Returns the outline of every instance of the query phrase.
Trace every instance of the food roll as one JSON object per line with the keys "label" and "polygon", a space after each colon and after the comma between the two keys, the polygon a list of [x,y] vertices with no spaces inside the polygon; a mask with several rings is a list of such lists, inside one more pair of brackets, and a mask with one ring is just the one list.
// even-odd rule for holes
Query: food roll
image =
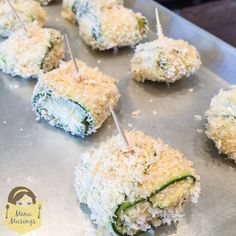
{"label": "food roll", "polygon": [[77,60],[79,70],[79,74],[75,71],[73,61],[61,64],[59,68],[41,76],[34,90],[32,101],[33,109],[37,113],[38,118],[42,118],[48,121],[50,125],[61,128],[75,136],[79,136],[83,138],[96,132],[96,131],[110,115],[110,106],[114,107],[117,105],[119,97],[119,92],[116,86],[116,80],[104,74],[96,69],[91,68],[81,61]]}
{"label": "food roll", "polygon": [[78,2],[75,4],[76,10],[77,19],[79,26],[79,32],[81,37],[87,45],[91,46],[93,49],[102,50],[107,50],[116,47],[132,46],[136,44],[146,37],[146,33],[148,29],[148,25],[147,20],[141,13],[136,13],[129,9],[124,7],[120,4],[115,4],[114,1],[106,4],[101,5],[101,3],[97,4],[95,8],[93,4],[89,4],[88,1],[82,1],[83,3]]}
{"label": "food roll", "polygon": [[159,139],[155,139],[139,131],[132,131],[125,134],[132,149],[123,152],[120,143],[120,136],[114,136],[105,142],[101,143],[99,147],[90,149],[81,156],[81,160],[75,172],[75,186],[79,202],[87,204],[90,209],[91,213],[90,217],[98,226],[99,235],[135,235],[150,230],[152,226],[157,227],[164,224],[178,221],[182,215],[184,202],[189,201],[196,203],[200,192],[199,176],[195,172],[190,161],[184,159],[183,154],[169,146]]}
{"label": "food roll", "polygon": [[60,61],[64,56],[64,41],[63,37],[60,32],[54,29],[45,28],[41,28],[35,25],[28,25],[29,36],[23,29],[21,29],[15,32],[6,40],[0,44],[0,69],[4,72],[10,74],[14,76],[20,76],[23,78],[36,78],[42,73],[47,72],[59,66]]}
{"label": "food roll", "polygon": [[[38,25],[42,27],[44,25],[45,21],[45,12],[41,6],[40,5],[40,4],[32,0],[11,0],[11,2],[14,8],[24,24],[26,25],[30,23],[37,22]],[[1,0],[0,3],[0,36],[4,37],[8,37],[14,32],[18,30],[22,27],[20,23],[16,17],[15,18],[15,13],[14,13],[6,0]]]}
{"label": "food roll", "polygon": [[221,90],[217,95],[212,98],[210,106],[206,114],[207,120],[206,133],[209,138],[214,141],[215,144],[220,153],[226,154],[228,157],[236,162],[236,88],[226,91]]}
{"label": "food roll", "polygon": [[176,40],[166,37],[162,37],[154,41],[138,45],[136,48],[135,53],[131,61],[131,65],[132,75],[133,79],[140,82],[144,82],[146,80],[162,82],[172,83],[184,77],[188,77],[200,68],[201,63],[200,56],[196,49],[185,41],[181,40]]}

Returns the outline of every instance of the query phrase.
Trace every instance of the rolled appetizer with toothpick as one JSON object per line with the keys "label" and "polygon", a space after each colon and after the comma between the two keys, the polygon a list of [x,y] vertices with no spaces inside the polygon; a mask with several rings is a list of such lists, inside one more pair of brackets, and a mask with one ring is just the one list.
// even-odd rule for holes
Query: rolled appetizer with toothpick
{"label": "rolled appetizer with toothpick", "polygon": [[33,109],[36,113],[38,117],[47,120],[50,125],[61,128],[75,136],[79,136],[83,138],[94,133],[102,126],[103,122],[107,119],[110,114],[109,106],[115,107],[117,105],[119,97],[119,92],[116,86],[116,80],[95,69],[89,67],[84,63],[76,59],[76,63],[79,73],[75,69],[73,60],[62,64],[61,64],[59,68],[52,71],[41,76],[34,90],[32,101]]}
{"label": "rolled appetizer with toothpick", "polygon": [[162,30],[159,20],[158,12],[157,15],[157,21],[158,39],[153,41],[138,45],[135,50],[135,53],[131,61],[131,66],[132,76],[135,81],[143,82],[147,80],[156,82],[161,82],[172,83],[183,78],[183,77],[187,77],[196,72],[200,67],[201,63],[200,56],[196,48],[192,46],[187,42],[183,40],[175,40],[164,36]]}
{"label": "rolled appetizer with toothpick", "polygon": [[210,107],[206,113],[207,121],[208,120],[206,133],[209,138],[213,140],[219,152],[227,155],[228,157],[236,162],[236,88],[232,89],[233,90],[225,91],[221,90],[217,95],[212,98],[211,102]]}
{"label": "rolled appetizer with toothpick", "polygon": [[140,13],[136,13],[131,10],[126,8],[121,5],[119,1],[108,1],[107,3],[104,1],[97,1],[93,2],[88,0],[77,0],[75,6],[77,19],[79,26],[79,31],[80,35],[86,44],[90,46],[94,49],[101,50],[106,50],[117,47],[132,46],[136,44],[142,40],[146,35],[148,28],[147,19]]}
{"label": "rolled appetizer with toothpick", "polygon": [[15,32],[6,40],[0,44],[0,69],[5,73],[11,74],[13,76],[19,76],[23,78],[38,78],[39,74],[47,72],[58,67],[60,62],[64,56],[64,42],[63,38],[61,34],[58,30],[47,28],[41,28],[36,25],[32,24],[27,26],[27,33],[23,28]]}
{"label": "rolled appetizer with toothpick", "polygon": [[159,139],[153,138],[139,131],[124,132],[127,141],[121,139],[121,135],[111,137],[106,141],[100,144],[98,148],[92,148],[82,155],[81,160],[75,172],[75,186],[79,202],[87,204],[91,212],[91,218],[98,226],[98,230],[101,235],[120,235],[124,236],[135,235],[148,231],[153,227],[157,227],[161,225],[179,221],[183,214],[183,206],[185,202],[197,202],[200,191],[199,177],[193,168],[192,163],[184,158],[182,153],[172,148]]}
{"label": "rolled appetizer with toothpick", "polygon": [[[20,17],[23,23],[26,25],[30,23],[36,22],[39,26],[43,26],[45,22],[45,12],[41,6],[40,5],[40,4],[32,0],[11,0],[11,2],[16,11]],[[15,14],[12,10],[7,0],[3,0],[1,1],[0,2],[0,36],[4,37],[8,37],[14,32],[20,29],[21,25],[17,18],[16,19]]]}

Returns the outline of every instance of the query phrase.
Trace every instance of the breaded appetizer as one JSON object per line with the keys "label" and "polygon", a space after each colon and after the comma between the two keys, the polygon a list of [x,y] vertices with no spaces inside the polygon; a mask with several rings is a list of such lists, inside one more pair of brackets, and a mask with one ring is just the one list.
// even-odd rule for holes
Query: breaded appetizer
{"label": "breaded appetizer", "polygon": [[137,81],[144,82],[145,80],[172,83],[184,77],[188,77],[200,68],[201,62],[199,54],[196,49],[185,41],[181,40],[176,40],[166,37],[162,37],[154,41],[138,45],[136,48],[135,53],[131,61],[131,65],[132,75],[133,79]]}
{"label": "breaded appetizer", "polygon": [[214,96],[211,102],[209,110],[206,113],[207,121],[208,121],[206,133],[209,138],[213,140],[216,146],[219,151],[219,153],[223,153],[227,155],[231,159],[233,159],[236,163],[236,88],[228,91],[220,91],[218,95]]}
{"label": "breaded appetizer", "polygon": [[135,13],[130,9],[128,9],[122,6],[119,1],[109,1],[105,3],[105,1],[96,1],[92,4],[90,0],[81,1],[77,0],[75,6],[77,16],[77,20],[79,25],[79,31],[80,35],[86,44],[90,45],[93,49],[102,50],[107,50],[112,48],[117,47],[131,46],[136,44],[142,40],[145,36],[148,28],[147,23],[147,19],[139,13]]}
{"label": "breaded appetizer", "polygon": [[[32,0],[11,0],[11,2],[14,8],[18,14],[24,24],[26,25],[30,23],[36,22],[39,26],[43,26],[45,22],[45,12],[41,6],[40,5],[40,4]],[[6,0],[1,0],[0,3],[0,36],[4,37],[8,37],[14,32],[20,29],[21,28],[21,24],[20,23],[15,16],[15,15],[11,8]]]}
{"label": "breaded appetizer", "polygon": [[91,211],[91,218],[98,226],[101,235],[123,235],[123,236],[139,234],[148,230],[166,223],[177,222],[182,216],[184,202],[188,201],[197,202],[200,191],[199,177],[195,172],[190,161],[186,160],[180,152],[163,143],[160,139],[155,139],[139,131],[125,132],[132,149],[128,151],[121,151],[120,136],[114,136],[101,144],[97,149],[92,148],[82,155],[80,163],[75,172],[75,186],[79,202],[87,204]]}
{"label": "breaded appetizer", "polygon": [[64,40],[60,32],[54,29],[44,28],[40,28],[34,25],[28,25],[29,36],[23,29],[21,29],[15,32],[6,40],[0,44],[0,69],[4,72],[10,74],[14,76],[20,76],[24,78],[31,78],[29,77],[37,78],[41,73],[46,72],[58,67],[60,61],[64,56]]}
{"label": "breaded appetizer", "polygon": [[33,109],[37,113],[38,118],[42,118],[48,121],[50,125],[61,128],[73,135],[84,137],[96,132],[96,131],[110,115],[109,106],[115,107],[117,105],[119,97],[119,92],[116,86],[116,81],[112,78],[95,69],[90,68],[83,62],[78,60],[77,63],[79,71],[79,75],[75,69],[72,61],[62,64],[59,68],[41,76],[34,90],[32,101]]}

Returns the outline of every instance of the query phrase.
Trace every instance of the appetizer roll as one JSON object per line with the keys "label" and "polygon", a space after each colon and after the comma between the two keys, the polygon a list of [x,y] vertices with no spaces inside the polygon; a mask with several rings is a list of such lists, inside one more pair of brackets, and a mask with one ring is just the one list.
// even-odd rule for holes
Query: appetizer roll
{"label": "appetizer roll", "polygon": [[[45,12],[41,6],[40,5],[40,4],[32,0],[11,0],[11,2],[16,11],[24,24],[26,25],[33,22],[37,22],[39,26],[43,26],[45,22]],[[1,0],[0,3],[0,36],[7,37],[9,37],[12,33],[21,28],[21,25],[15,16],[14,12],[13,12],[8,3],[6,0]]]}
{"label": "appetizer roll", "polygon": [[89,150],[81,156],[81,162],[78,166],[75,172],[75,186],[79,202],[87,204],[91,211],[91,218],[98,226],[101,235],[135,235],[149,230],[152,226],[157,227],[164,224],[178,221],[182,215],[183,207],[183,203],[189,200],[196,203],[200,192],[199,178],[196,174],[190,161],[186,160],[180,152],[163,143],[161,140],[150,137],[141,132],[135,131],[125,133],[132,149],[125,152],[121,151],[119,136],[115,136],[100,144],[98,148]]}
{"label": "appetizer roll", "polygon": [[194,73],[200,67],[201,63],[199,54],[196,49],[185,41],[181,40],[175,40],[166,37],[162,37],[157,40],[139,45],[137,47],[134,55],[132,59],[131,64],[132,76],[134,80],[142,82],[146,80],[163,82],[172,83],[184,77],[187,77]]}
{"label": "appetizer roll", "polygon": [[64,63],[57,69],[45,74],[40,77],[39,81],[34,90],[32,102],[33,104],[33,110],[37,113],[38,118],[42,118],[48,121],[50,125],[59,127],[69,132],[73,135],[84,137],[96,132],[96,130],[100,127],[110,114],[109,106],[116,107],[119,97],[119,93],[114,79],[102,73],[96,69],[91,68],[81,61],[77,61],[78,66],[80,73],[76,73],[74,66],[71,60],[70,62]]}
{"label": "appetizer roll", "polygon": [[4,72],[10,74],[14,76],[20,76],[24,78],[28,78],[33,77],[37,78],[39,74],[50,71],[58,66],[60,61],[64,56],[64,48],[63,37],[60,32],[54,29],[44,28],[40,28],[34,25],[28,25],[29,36],[23,29],[21,29],[15,32],[6,40],[0,44],[0,69]]}
{"label": "appetizer roll", "polygon": [[85,42],[87,44],[93,48],[93,49],[104,50],[110,49],[116,47],[131,46],[136,44],[144,38],[146,34],[148,28],[147,23],[147,19],[139,13],[135,13],[130,9],[128,9],[119,4],[114,4],[114,1],[102,5],[101,2],[97,5],[91,4],[87,1],[79,1],[75,4],[77,13],[77,19],[79,26],[79,31],[80,35]]}
{"label": "appetizer roll", "polygon": [[229,91],[220,91],[219,94],[214,97],[211,101],[210,108],[206,113],[207,121],[208,121],[206,133],[209,138],[213,140],[216,146],[220,153],[224,153],[230,158],[236,161],[236,88]]}

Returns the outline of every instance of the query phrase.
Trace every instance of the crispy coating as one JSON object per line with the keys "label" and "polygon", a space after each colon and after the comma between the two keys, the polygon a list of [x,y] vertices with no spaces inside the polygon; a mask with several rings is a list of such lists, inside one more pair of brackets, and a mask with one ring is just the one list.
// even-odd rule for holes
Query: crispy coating
{"label": "crispy coating", "polygon": [[62,36],[60,32],[54,29],[45,28],[41,28],[36,25],[28,25],[29,36],[23,29],[21,29],[15,32],[6,40],[0,45],[0,69],[4,72],[10,74],[14,76],[20,76],[24,78],[36,77],[37,78],[41,73],[50,71],[58,66],[60,61],[64,56],[64,41]]}
{"label": "crispy coating", "polygon": [[172,83],[184,77],[187,77],[194,73],[200,67],[201,63],[199,54],[196,49],[185,41],[181,40],[175,40],[165,37],[161,37],[160,39],[150,42],[143,44],[137,46],[136,50],[131,62],[132,75],[133,79],[140,82],[144,82],[146,80],[162,82]]}
{"label": "crispy coating", "polygon": [[217,95],[212,98],[209,110],[206,112],[207,122],[208,120],[206,133],[209,138],[213,140],[219,152],[226,154],[230,158],[236,161],[236,88],[228,91],[220,91],[218,95]]}
{"label": "crispy coating", "polygon": [[119,92],[116,86],[116,81],[112,78],[95,69],[89,67],[83,62],[78,60],[77,63],[80,71],[79,80],[74,67],[72,61],[64,63],[57,69],[45,74],[40,77],[40,82],[47,86],[53,93],[57,97],[63,98],[66,100],[72,100],[76,102],[86,109],[90,114],[93,120],[95,130],[99,128],[102,124],[110,115],[110,107],[111,105],[114,109],[117,104],[120,96]]}
{"label": "crispy coating", "polygon": [[76,3],[77,14],[77,18],[79,26],[79,31],[80,35],[85,42],[94,49],[103,50],[107,50],[112,48],[117,47],[131,46],[136,44],[142,40],[146,35],[147,29],[148,31],[147,19],[139,13],[136,13],[131,10],[124,7],[120,4],[115,3],[118,1],[110,1],[105,4],[99,1],[99,3],[91,3],[87,1],[80,1]]}
{"label": "crispy coating", "polygon": [[[81,161],[76,170],[76,178],[75,185],[79,201],[88,205],[91,211],[91,217],[98,225],[100,229],[107,228],[108,231],[112,231],[109,227],[109,223],[115,211],[119,205],[125,201],[131,202],[148,196],[169,180],[178,176],[189,174],[194,176],[198,179],[191,162],[183,158],[183,154],[176,150],[165,144],[159,139],[155,139],[139,131],[125,132],[130,145],[133,149],[129,151],[123,152],[120,137],[115,136],[100,144],[97,149],[92,148],[82,155]],[[198,183],[191,189],[192,198],[197,199],[200,190]],[[174,220],[173,215],[168,218]]]}
{"label": "crispy coating", "polygon": [[[38,26],[42,27],[44,25],[45,21],[45,12],[43,9],[40,5],[40,4],[35,1],[29,0],[13,0],[11,2],[14,8],[17,12],[23,23],[26,25],[30,23],[37,22]],[[8,37],[14,32],[18,30],[22,27],[21,25],[15,16],[14,12],[12,10],[7,2],[8,1],[3,0],[1,1],[0,2],[0,36],[7,37]]]}

